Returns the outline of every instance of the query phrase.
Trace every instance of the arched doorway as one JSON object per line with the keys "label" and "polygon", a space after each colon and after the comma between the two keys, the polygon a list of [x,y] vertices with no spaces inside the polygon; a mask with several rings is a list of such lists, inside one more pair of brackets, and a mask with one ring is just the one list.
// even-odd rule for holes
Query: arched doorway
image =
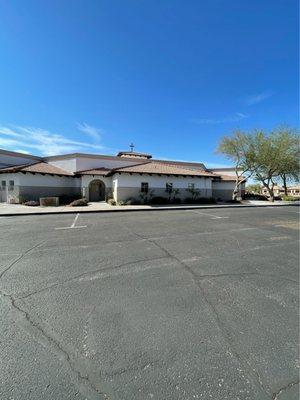
{"label": "arched doorway", "polygon": [[105,200],[105,184],[100,180],[96,179],[96,180],[91,181],[89,185],[89,201],[96,202]]}

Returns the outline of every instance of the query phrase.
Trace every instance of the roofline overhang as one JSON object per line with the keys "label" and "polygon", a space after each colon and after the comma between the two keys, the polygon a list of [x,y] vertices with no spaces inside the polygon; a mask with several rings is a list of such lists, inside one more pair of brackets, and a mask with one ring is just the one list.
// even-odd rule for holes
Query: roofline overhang
{"label": "roofline overhang", "polygon": [[204,175],[184,174],[180,173],[160,172],[147,172],[131,171],[127,171],[116,169],[117,170],[112,170],[110,174],[106,176],[110,176],[114,174],[130,174],[149,175],[155,175],[162,176],[160,175],[171,176],[179,177],[178,176],[198,178],[212,178],[212,179],[216,176],[212,175]]}
{"label": "roofline overhang", "polygon": [[0,149],[0,154],[2,154],[16,157],[25,158],[29,158],[34,160],[38,160],[40,161],[44,158],[42,157],[41,157],[29,154],[18,152],[10,151],[8,150]]}

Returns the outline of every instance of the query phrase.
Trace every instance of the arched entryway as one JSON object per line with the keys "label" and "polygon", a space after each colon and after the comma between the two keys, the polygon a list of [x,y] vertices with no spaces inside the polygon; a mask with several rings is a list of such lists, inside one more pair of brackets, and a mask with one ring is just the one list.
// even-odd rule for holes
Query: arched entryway
{"label": "arched entryway", "polygon": [[96,179],[92,181],[91,181],[89,185],[89,201],[94,202],[100,201],[104,201],[105,199],[105,185],[102,180]]}

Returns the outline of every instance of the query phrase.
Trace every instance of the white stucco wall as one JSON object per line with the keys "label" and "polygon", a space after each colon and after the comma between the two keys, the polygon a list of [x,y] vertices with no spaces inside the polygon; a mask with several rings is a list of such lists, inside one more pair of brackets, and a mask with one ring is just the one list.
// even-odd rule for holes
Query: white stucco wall
{"label": "white stucco wall", "polygon": [[173,183],[173,188],[184,189],[188,188],[188,183],[193,183],[197,189],[211,189],[211,178],[187,177],[164,176],[150,175],[145,174],[141,175],[137,174],[127,174],[123,173],[113,175],[113,180],[117,180],[118,187],[127,187],[140,188],[142,182],[149,182],[149,188],[165,188],[167,183]]}
{"label": "white stucco wall", "polygon": [[14,180],[15,185],[18,185],[19,183],[19,174],[17,173],[9,173],[5,174],[0,174],[0,185],[2,181],[6,181],[6,185],[10,184],[9,183],[9,180]]}
{"label": "white stucco wall", "polygon": [[[0,174],[0,202],[5,202],[10,201],[10,199],[18,196],[19,180],[19,174],[13,173],[9,173],[11,174]],[[9,186],[9,181],[11,180],[15,181],[14,182],[14,186],[13,187]],[[6,184],[3,186],[1,185],[4,180]]]}
{"label": "white stucco wall", "polygon": [[213,188],[217,190],[233,190],[235,185],[235,182],[233,181],[219,181],[221,182],[216,181],[214,182],[213,183]]}
{"label": "white stucco wall", "polygon": [[[27,174],[19,173],[10,173],[8,174],[0,174],[0,201],[3,202],[8,201],[12,198],[18,198],[19,194],[24,192],[24,188],[35,193],[38,188],[73,188],[69,190],[74,190],[74,188],[81,188],[81,178],[65,177],[46,175],[25,173]],[[9,183],[12,179],[14,181],[14,185],[12,188]],[[2,181],[6,181],[6,185],[4,189],[2,187]]]}
{"label": "white stucco wall", "polygon": [[51,187],[57,187],[61,186],[66,187],[80,187],[81,183],[81,178],[65,177],[47,175],[37,174],[39,173],[33,174],[28,173],[24,174],[20,173],[14,175],[18,175],[18,184],[22,186],[28,186]]}
{"label": "white stucco wall", "polygon": [[103,157],[103,158],[99,157],[99,158],[84,156],[80,156],[71,158],[58,160],[51,160],[51,159],[47,161],[48,163],[56,166],[70,172],[74,172],[87,170],[95,168],[110,168],[108,169],[122,167],[136,164],[139,162],[143,162],[146,160],[134,160],[130,161],[119,159],[120,160],[111,159]]}

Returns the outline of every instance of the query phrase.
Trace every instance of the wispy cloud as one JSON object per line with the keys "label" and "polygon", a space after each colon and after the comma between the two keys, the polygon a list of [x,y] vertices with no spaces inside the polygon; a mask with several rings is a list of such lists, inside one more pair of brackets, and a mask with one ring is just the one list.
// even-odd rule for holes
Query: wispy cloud
{"label": "wispy cloud", "polygon": [[208,168],[225,168],[232,167],[232,165],[224,164],[216,163],[212,162],[208,162],[204,161],[205,166]]}
{"label": "wispy cloud", "polygon": [[245,104],[249,106],[260,103],[261,102],[274,95],[274,92],[270,90],[268,90],[257,94],[248,96],[245,99]]}
{"label": "wispy cloud", "polygon": [[237,122],[241,120],[245,119],[249,117],[249,115],[243,113],[237,112],[235,113],[227,116],[223,118],[218,119],[202,118],[197,118],[191,119],[191,122],[193,122],[197,124],[220,124],[233,122]]}
{"label": "wispy cloud", "polygon": [[86,131],[90,128],[89,133],[80,129],[81,132],[93,139],[93,142],[81,140],[80,141],[69,139],[62,135],[38,128],[18,126],[0,126],[0,146],[12,150],[16,150],[24,152],[36,152],[42,155],[52,155],[80,151],[96,151],[103,150],[106,148],[99,143],[101,138],[100,133],[97,129],[84,124],[83,127]]}
{"label": "wispy cloud", "polygon": [[84,123],[78,123],[77,126],[78,130],[85,134],[89,136],[96,141],[100,141],[102,136],[102,132],[100,129],[87,124],[88,123],[82,122]]}

